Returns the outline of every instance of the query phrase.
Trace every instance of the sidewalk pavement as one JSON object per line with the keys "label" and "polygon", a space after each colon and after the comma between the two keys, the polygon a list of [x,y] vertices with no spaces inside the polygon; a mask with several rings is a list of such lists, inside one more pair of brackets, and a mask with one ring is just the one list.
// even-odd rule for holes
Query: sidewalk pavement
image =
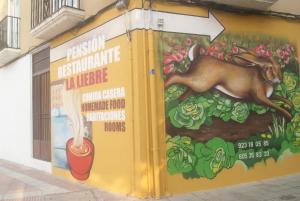
{"label": "sidewalk pavement", "polygon": [[[139,199],[113,193],[107,192],[103,190],[83,184],[75,184],[62,178],[51,175],[31,168],[5,161],[0,159],[0,201],[142,201]],[[210,190],[197,192],[164,198],[157,201],[300,201],[300,174],[291,175],[255,182]],[[154,201],[154,199],[146,199],[145,201]]]}

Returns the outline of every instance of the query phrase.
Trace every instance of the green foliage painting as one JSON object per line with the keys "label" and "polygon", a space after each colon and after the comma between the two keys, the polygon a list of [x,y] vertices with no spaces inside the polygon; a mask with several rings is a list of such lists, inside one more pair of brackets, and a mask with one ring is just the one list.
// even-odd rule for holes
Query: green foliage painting
{"label": "green foliage painting", "polygon": [[[173,33],[160,33],[160,39],[158,43],[162,76],[166,83],[176,76],[180,78],[181,82],[175,82],[165,87],[165,110],[167,138],[167,169],[170,175],[181,174],[186,178],[203,178],[214,179],[222,170],[232,168],[237,161],[243,162],[249,169],[257,163],[263,162],[270,158],[277,160],[285,153],[296,154],[300,152],[300,102],[299,69],[295,46],[286,40],[264,35],[240,35],[229,33],[220,36],[211,44],[207,37]],[[232,69],[249,68],[256,72],[260,78],[266,82],[266,97],[271,103],[261,101],[252,93],[244,98],[234,94],[234,87],[244,83],[243,81],[234,83],[232,92],[224,86],[215,85],[200,92],[192,89],[194,85],[184,83],[192,82],[201,85],[201,80],[197,82],[191,78],[192,74],[200,72],[205,59],[220,65],[219,69],[227,65],[233,65]],[[274,71],[275,65],[279,65],[279,70]],[[210,65],[212,71],[218,67]],[[266,61],[271,63],[262,63]],[[198,67],[196,62],[200,63]]]}

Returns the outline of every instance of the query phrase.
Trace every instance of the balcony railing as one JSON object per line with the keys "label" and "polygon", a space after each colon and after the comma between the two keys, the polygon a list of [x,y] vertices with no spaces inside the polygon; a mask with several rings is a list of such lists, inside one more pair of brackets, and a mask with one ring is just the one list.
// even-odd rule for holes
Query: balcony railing
{"label": "balcony railing", "polygon": [[18,49],[20,48],[19,39],[20,22],[20,18],[17,17],[7,16],[0,22],[0,51],[4,49],[5,48],[11,48]]}
{"label": "balcony railing", "polygon": [[80,9],[80,0],[31,0],[31,29],[33,29],[43,22],[45,20],[50,17],[64,7],[67,7],[76,9]]}

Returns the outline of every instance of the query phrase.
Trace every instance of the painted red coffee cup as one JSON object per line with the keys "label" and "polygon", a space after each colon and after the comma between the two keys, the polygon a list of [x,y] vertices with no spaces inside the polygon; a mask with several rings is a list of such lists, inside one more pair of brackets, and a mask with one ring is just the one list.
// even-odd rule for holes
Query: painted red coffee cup
{"label": "painted red coffee cup", "polygon": [[66,146],[66,153],[70,171],[73,177],[77,179],[82,181],[88,179],[89,175],[90,175],[90,171],[92,167],[94,158],[94,146],[92,142],[87,138],[83,138],[83,144],[80,148],[76,148],[73,144],[73,138],[72,138],[67,141]]}

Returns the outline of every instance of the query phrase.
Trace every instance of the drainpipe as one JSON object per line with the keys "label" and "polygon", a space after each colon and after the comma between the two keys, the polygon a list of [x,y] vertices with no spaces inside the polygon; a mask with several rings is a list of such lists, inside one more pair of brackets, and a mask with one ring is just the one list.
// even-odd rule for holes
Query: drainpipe
{"label": "drainpipe", "polygon": [[161,166],[160,157],[161,153],[160,152],[159,126],[159,121],[160,117],[159,117],[157,104],[158,100],[157,94],[159,91],[156,80],[159,75],[159,72],[155,72],[155,51],[154,44],[155,46],[154,32],[151,28],[152,19],[151,12],[151,6],[148,10],[147,15],[148,22],[147,22],[146,26],[150,26],[151,29],[145,30],[145,34],[147,46],[148,54],[148,63],[147,68],[149,75],[149,82],[150,104],[150,139],[151,143],[150,150],[150,158],[152,155],[152,159],[153,167],[152,165],[153,183],[153,198],[160,198],[162,194],[161,183],[162,182],[161,175]]}

